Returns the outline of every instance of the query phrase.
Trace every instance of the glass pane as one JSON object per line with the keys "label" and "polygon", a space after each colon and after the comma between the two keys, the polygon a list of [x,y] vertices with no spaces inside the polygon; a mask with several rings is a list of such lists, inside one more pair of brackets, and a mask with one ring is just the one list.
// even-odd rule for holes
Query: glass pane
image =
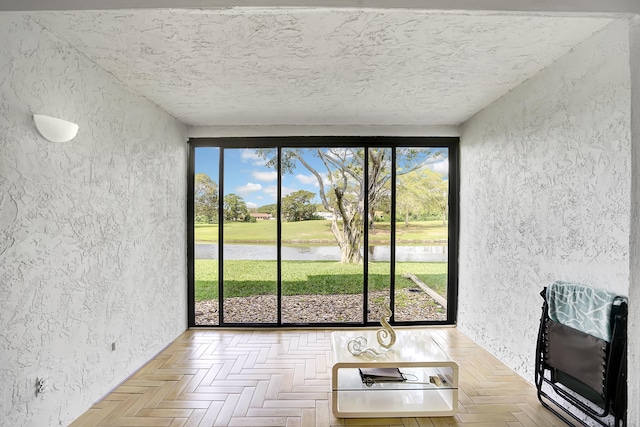
{"label": "glass pane", "polygon": [[390,262],[391,240],[390,222],[391,210],[391,148],[368,148],[369,157],[368,164],[369,177],[368,212],[368,309],[367,321],[372,322],[378,322],[385,313],[385,308],[389,307],[390,301]]}
{"label": "glass pane", "polygon": [[277,174],[267,166],[267,160],[276,156],[277,150],[273,148],[267,149],[224,149],[224,172],[222,209],[224,218],[223,265],[223,323],[277,323],[277,230],[274,211],[266,212],[265,206],[275,205]]}
{"label": "glass pane", "polygon": [[448,230],[448,197],[449,193],[448,166],[448,150],[444,148],[406,148],[396,148],[396,219],[395,308],[394,312],[396,321],[446,321]]}
{"label": "glass pane", "polygon": [[218,309],[219,307],[218,292],[218,188],[220,148],[195,148],[195,157],[194,199],[195,267],[194,273],[195,283],[195,325],[219,325]]}
{"label": "glass pane", "polygon": [[364,227],[364,149],[338,148],[287,148],[282,150],[282,199],[281,203],[282,231],[282,323],[289,324],[352,322],[363,322],[363,282],[362,243]]}

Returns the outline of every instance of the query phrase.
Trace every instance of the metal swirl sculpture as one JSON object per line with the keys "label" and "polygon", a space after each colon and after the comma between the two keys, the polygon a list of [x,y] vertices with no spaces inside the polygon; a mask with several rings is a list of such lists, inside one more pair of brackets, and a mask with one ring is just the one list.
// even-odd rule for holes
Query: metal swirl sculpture
{"label": "metal swirl sculpture", "polygon": [[382,357],[386,357],[385,353],[380,353],[372,348],[366,348],[367,340],[365,337],[361,336],[352,340],[347,343],[347,348],[349,352],[355,356],[364,356],[370,358]]}
{"label": "metal swirl sculpture", "polygon": [[389,349],[395,343],[396,339],[396,334],[388,322],[392,314],[392,312],[389,307],[385,307],[386,315],[381,317],[380,322],[384,328],[377,331],[377,339],[379,344],[384,348]]}

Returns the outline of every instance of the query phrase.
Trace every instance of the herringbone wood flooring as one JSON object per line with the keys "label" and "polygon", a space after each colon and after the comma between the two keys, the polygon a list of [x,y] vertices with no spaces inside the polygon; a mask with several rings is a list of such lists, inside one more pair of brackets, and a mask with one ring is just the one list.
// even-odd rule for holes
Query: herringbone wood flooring
{"label": "herringbone wood flooring", "polygon": [[563,426],[562,422],[540,406],[535,395],[535,388],[454,328],[430,329],[433,337],[459,366],[459,403],[457,416],[430,418],[336,419],[330,411],[330,377],[329,330],[279,330],[275,331],[219,330],[188,330],[160,354],[74,422],[72,426],[231,426],[384,426],[447,427],[456,425],[483,426]]}

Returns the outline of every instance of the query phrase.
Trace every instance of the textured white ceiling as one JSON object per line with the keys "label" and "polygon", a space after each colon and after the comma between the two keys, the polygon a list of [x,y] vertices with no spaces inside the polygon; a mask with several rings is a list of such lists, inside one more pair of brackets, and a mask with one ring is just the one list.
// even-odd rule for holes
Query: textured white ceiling
{"label": "textured white ceiling", "polygon": [[219,10],[168,9],[150,10],[56,12],[34,12],[29,14],[41,25],[53,31],[117,78],[185,123],[194,126],[219,125],[395,125],[457,125],[554,61],[583,40],[609,23],[612,19],[589,17],[527,16],[382,9],[285,9],[236,8]]}

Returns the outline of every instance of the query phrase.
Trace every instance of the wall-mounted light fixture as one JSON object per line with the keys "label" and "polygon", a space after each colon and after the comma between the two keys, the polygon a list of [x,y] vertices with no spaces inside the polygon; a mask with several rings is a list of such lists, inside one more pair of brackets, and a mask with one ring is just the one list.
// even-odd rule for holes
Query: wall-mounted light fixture
{"label": "wall-mounted light fixture", "polygon": [[54,142],[67,142],[74,138],[77,134],[79,127],[77,124],[64,120],[44,115],[34,114],[33,117],[36,128],[43,137],[49,141]]}

